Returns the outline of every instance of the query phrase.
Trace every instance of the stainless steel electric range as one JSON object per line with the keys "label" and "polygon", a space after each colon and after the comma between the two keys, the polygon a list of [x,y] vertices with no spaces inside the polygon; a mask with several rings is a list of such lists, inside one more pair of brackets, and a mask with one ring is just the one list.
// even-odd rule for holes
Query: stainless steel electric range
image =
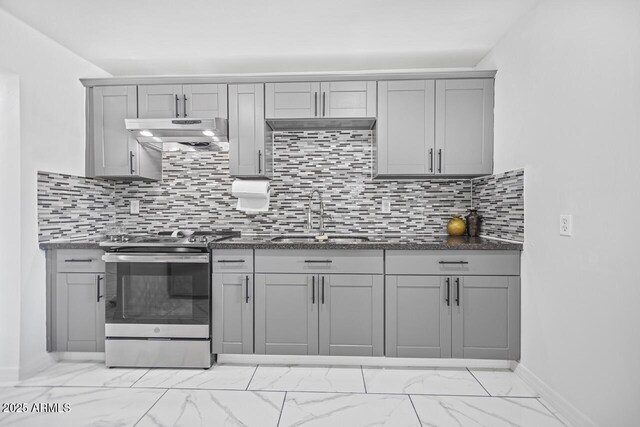
{"label": "stainless steel electric range", "polygon": [[113,241],[100,243],[107,249],[104,258],[106,268],[105,281],[106,312],[105,333],[105,359],[107,367],[166,367],[207,368],[211,366],[210,285],[211,274],[210,257],[207,246],[208,242],[238,235],[232,232],[196,232],[189,237],[165,235],[121,236]]}

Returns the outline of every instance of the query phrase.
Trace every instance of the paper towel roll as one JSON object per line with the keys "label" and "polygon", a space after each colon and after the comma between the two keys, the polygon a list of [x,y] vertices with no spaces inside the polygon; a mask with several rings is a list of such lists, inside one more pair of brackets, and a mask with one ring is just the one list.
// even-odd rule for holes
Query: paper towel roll
{"label": "paper towel roll", "polygon": [[266,180],[246,180],[236,179],[232,185],[232,195],[238,198],[236,209],[242,211],[249,213],[256,213],[268,211],[270,196],[270,181]]}

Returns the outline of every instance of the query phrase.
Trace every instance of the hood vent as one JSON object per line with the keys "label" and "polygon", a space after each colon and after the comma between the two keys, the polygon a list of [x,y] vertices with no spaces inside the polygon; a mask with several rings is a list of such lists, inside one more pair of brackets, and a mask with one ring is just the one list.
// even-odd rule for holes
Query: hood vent
{"label": "hood vent", "polygon": [[153,146],[164,151],[227,151],[229,146],[227,129],[228,125],[227,119],[222,118],[204,119],[174,118],[176,119],[125,119],[126,129],[135,135],[136,140],[140,143]]}
{"label": "hood vent", "polygon": [[297,131],[320,130],[370,130],[374,128],[376,122],[376,118],[306,118],[302,119],[298,118],[289,118],[287,119],[267,119],[266,122],[272,131]]}

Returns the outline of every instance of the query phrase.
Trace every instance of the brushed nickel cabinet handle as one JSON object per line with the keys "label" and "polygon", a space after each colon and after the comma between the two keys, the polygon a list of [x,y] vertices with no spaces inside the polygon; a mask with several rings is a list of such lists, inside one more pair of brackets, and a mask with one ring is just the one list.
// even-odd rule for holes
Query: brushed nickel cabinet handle
{"label": "brushed nickel cabinet handle", "polygon": [[325,302],[325,276],[322,276],[322,303],[324,306]]}
{"label": "brushed nickel cabinet handle", "polygon": [[221,263],[243,263],[246,261],[243,259],[231,259],[227,260],[223,259],[224,260],[219,260],[216,262]]}
{"label": "brushed nickel cabinet handle", "polygon": [[100,302],[100,299],[104,296],[100,295],[101,291],[101,285],[100,287],[101,282],[103,279],[104,278],[99,275],[96,276],[97,295],[97,302]]}
{"label": "brushed nickel cabinet handle", "polygon": [[315,276],[312,276],[312,305],[316,304],[315,303]]}
{"label": "brushed nickel cabinet handle", "polygon": [[175,117],[180,117],[179,114],[179,97],[176,93],[175,98]]}
{"label": "brushed nickel cabinet handle", "polygon": [[187,117],[187,115],[186,111],[187,107],[186,105],[187,99],[186,95],[183,95],[183,117]]}
{"label": "brushed nickel cabinet handle", "polygon": [[332,263],[332,260],[306,260],[303,262],[308,263]]}
{"label": "brushed nickel cabinet handle", "polygon": [[439,149],[438,152],[438,173],[441,173],[442,171],[442,149]]}
{"label": "brushed nickel cabinet handle", "polygon": [[318,114],[318,102],[317,97],[318,93],[316,92],[314,92],[314,116],[317,116]]}
{"label": "brushed nickel cabinet handle", "polygon": [[433,149],[430,149],[429,152],[429,171],[432,172],[433,172]]}
{"label": "brushed nickel cabinet handle", "polygon": [[456,278],[456,303],[458,307],[460,304],[460,279],[458,278]]}
{"label": "brushed nickel cabinet handle", "polygon": [[134,151],[130,151],[129,161],[130,163],[130,174],[133,175],[134,173],[134,159],[133,161],[135,154],[132,152]]}
{"label": "brushed nickel cabinet handle", "polygon": [[78,263],[91,262],[94,260],[92,259],[67,259],[63,261],[67,263]]}
{"label": "brushed nickel cabinet handle", "polygon": [[245,302],[248,303],[249,303],[249,277],[247,274],[245,284]]}
{"label": "brushed nickel cabinet handle", "polygon": [[464,265],[470,263],[467,261],[439,261],[439,264],[443,265],[450,264],[455,264]]}
{"label": "brushed nickel cabinet handle", "polygon": [[450,306],[450,279],[448,278],[446,278],[446,284],[447,288],[446,299],[447,306]]}
{"label": "brushed nickel cabinet handle", "polygon": [[322,94],[322,116],[325,117],[326,115],[326,101],[325,97],[326,93],[324,91]]}
{"label": "brushed nickel cabinet handle", "polygon": [[261,174],[262,172],[262,165],[261,167],[262,159],[262,155],[261,150],[258,150],[258,174]]}

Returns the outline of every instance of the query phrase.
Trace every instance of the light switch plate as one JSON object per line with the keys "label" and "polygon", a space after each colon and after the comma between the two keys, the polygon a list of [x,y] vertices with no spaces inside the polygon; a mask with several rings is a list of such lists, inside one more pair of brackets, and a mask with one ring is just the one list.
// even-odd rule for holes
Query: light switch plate
{"label": "light switch plate", "polygon": [[133,214],[139,214],[139,210],[140,206],[139,200],[131,200],[130,203],[130,213]]}
{"label": "light switch plate", "polygon": [[560,217],[560,229],[559,231],[560,235],[565,236],[571,236],[572,234],[572,215],[568,214],[561,214]]}
{"label": "light switch plate", "polygon": [[391,208],[390,199],[386,198],[383,198],[382,201],[382,208],[381,206],[382,213],[391,213]]}

